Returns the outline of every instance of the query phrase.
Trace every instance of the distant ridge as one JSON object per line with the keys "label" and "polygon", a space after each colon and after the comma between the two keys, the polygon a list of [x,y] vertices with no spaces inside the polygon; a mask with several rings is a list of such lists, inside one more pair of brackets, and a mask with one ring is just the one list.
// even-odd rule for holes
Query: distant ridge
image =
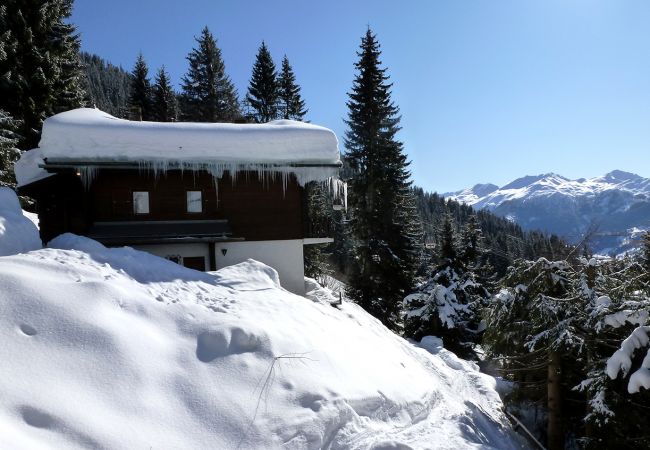
{"label": "distant ridge", "polygon": [[604,254],[619,254],[637,247],[641,231],[650,229],[650,179],[623,170],[614,170],[602,176],[572,180],[554,173],[523,176],[501,187],[491,184],[478,184],[471,188],[443,194],[443,196],[472,206],[476,209],[484,209],[517,222],[526,230],[537,229],[556,234],[572,243],[579,243],[589,231],[591,237],[589,243],[593,251]]}

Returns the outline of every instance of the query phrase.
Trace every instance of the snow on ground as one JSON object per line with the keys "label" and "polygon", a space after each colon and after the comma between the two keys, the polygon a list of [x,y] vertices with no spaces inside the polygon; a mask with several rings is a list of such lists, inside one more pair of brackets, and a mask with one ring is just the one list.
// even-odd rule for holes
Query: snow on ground
{"label": "snow on ground", "polygon": [[29,216],[24,215],[17,197],[14,191],[7,187],[0,187],[0,256],[15,254],[41,248],[42,244],[39,235],[38,227],[33,223],[34,218]]}
{"label": "snow on ground", "polygon": [[403,449],[520,448],[502,411],[494,379],[477,371],[475,366],[442,349],[436,338],[426,338],[419,346],[397,337],[356,305],[345,302],[336,309],[329,304],[328,293],[314,294],[311,301],[281,289],[274,269],[252,260],[211,273],[197,272],[130,248],[107,249],[93,240],[65,234],[51,242],[52,247],[0,259],[0,448],[24,449],[55,448],[231,449],[314,448]]}

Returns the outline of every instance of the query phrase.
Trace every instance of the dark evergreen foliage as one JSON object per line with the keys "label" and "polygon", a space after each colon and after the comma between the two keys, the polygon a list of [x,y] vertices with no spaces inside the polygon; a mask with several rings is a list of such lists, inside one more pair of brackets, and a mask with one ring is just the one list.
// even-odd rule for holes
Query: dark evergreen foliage
{"label": "dark evergreen foliage", "polygon": [[486,210],[475,211],[470,206],[451,200],[447,200],[435,193],[429,193],[416,186],[413,190],[416,200],[418,210],[424,230],[424,241],[432,259],[432,264],[436,265],[442,263],[441,250],[441,238],[438,232],[443,225],[444,218],[449,214],[453,220],[456,234],[461,233],[470,220],[475,220],[480,228],[484,251],[480,259],[480,265],[487,276],[486,267],[492,267],[494,272],[499,278],[505,274],[508,267],[513,264],[516,259],[536,259],[543,256],[550,260],[563,259],[574,249],[556,236],[536,231],[524,232],[520,226],[504,218],[499,217]]}
{"label": "dark evergreen foliage", "polygon": [[278,77],[279,93],[279,116],[285,119],[289,119],[301,121],[303,120],[308,111],[300,92],[300,87],[296,82],[295,75],[286,54],[283,59],[280,73]]}
{"label": "dark evergreen foliage", "polygon": [[[475,358],[474,347],[480,340],[482,330],[480,326],[482,309],[487,306],[490,295],[489,290],[479,281],[481,248],[480,229],[474,218],[469,220],[464,230],[473,237],[468,239],[457,239],[452,218],[447,214],[440,229],[441,251],[441,263],[433,268],[430,278],[404,300],[405,313],[404,324],[404,336],[418,340],[430,335],[442,338],[444,347],[464,358]],[[466,247],[468,240],[473,244],[472,250]]]}
{"label": "dark evergreen foliage", "polygon": [[84,85],[87,96],[87,103],[116,117],[123,118],[129,118],[128,100],[131,87],[131,75],[120,67],[115,66],[107,62],[98,56],[90,53],[82,52],[80,55],[85,74]]}
{"label": "dark evergreen foliage", "polygon": [[241,118],[237,92],[232,82],[225,72],[225,67],[222,57],[221,51],[218,47],[215,38],[206,26],[196,40],[198,46],[188,54],[189,69],[183,79],[181,102],[181,120],[201,122],[231,122]]}
{"label": "dark evergreen foliage", "polygon": [[349,112],[346,122],[349,128],[345,136],[347,158],[353,172],[350,182],[349,208],[354,260],[347,295],[390,328],[398,329],[400,325],[402,300],[413,288],[421,251],[421,234],[417,211],[410,187],[408,164],[402,145],[395,136],[399,130],[399,109],[392,101],[386,69],[381,67],[379,42],[369,28],[362,40],[358,61],[355,65],[357,72],[347,104]]}
{"label": "dark evergreen foliage", "polygon": [[440,236],[440,258],[444,260],[456,260],[457,254],[456,246],[455,229],[452,218],[450,214],[446,214],[443,221]]}
{"label": "dark evergreen foliage", "polygon": [[79,40],[75,27],[67,22],[72,12],[72,0],[50,0],[46,2],[36,2],[25,0],[6,0],[0,7],[0,37],[2,41],[0,55],[0,107],[21,123],[19,148],[28,149],[36,147],[38,143],[43,120],[53,114],[81,106],[84,98],[81,64],[79,58]]}
{"label": "dark evergreen foliage", "polygon": [[259,123],[265,123],[278,118],[278,99],[279,91],[277,79],[276,69],[270,53],[264,42],[261,43],[256,57],[246,99],[247,104],[252,110],[250,114],[253,119]]}
{"label": "dark evergreen foliage", "polygon": [[[305,196],[307,200],[308,228],[307,232],[309,237],[330,237],[333,226],[333,210],[332,199],[324,185],[320,183],[312,182],[305,185]],[[331,273],[329,266],[328,259],[327,244],[304,245],[305,275],[312,278],[322,281],[324,276]]]}
{"label": "dark evergreen foliage", "polygon": [[4,111],[0,110],[0,186],[4,186],[15,187],[16,183],[13,168],[13,164],[20,156],[20,150],[17,149],[18,137],[16,131],[19,127],[19,123],[16,121]]}
{"label": "dark evergreen foliage", "polygon": [[152,116],[153,120],[161,122],[172,122],[177,120],[177,110],[176,95],[171,85],[169,77],[163,65],[157,73],[153,90]]}
{"label": "dark evergreen foliage", "polygon": [[152,93],[151,84],[148,75],[148,67],[141,52],[137,59],[131,74],[131,84],[129,96],[129,107],[130,115],[132,120],[152,120]]}
{"label": "dark evergreen foliage", "polygon": [[546,441],[547,448],[646,448],[650,443],[646,430],[645,412],[650,406],[650,391],[628,392],[626,376],[641,367],[644,351],[637,351],[620,378],[611,379],[606,372],[607,361],[621,343],[634,333],[628,344],[647,348],[647,334],[643,327],[647,320],[650,303],[650,285],[641,255],[637,259],[599,260],[595,258],[551,262],[543,258],[533,261],[520,261],[510,268],[502,283],[503,288],[492,300],[486,316],[487,324],[484,345],[501,363],[503,376],[515,382],[513,391],[505,398],[510,410],[530,409],[532,404],[541,409],[541,417],[548,417],[540,430],[549,436]]}

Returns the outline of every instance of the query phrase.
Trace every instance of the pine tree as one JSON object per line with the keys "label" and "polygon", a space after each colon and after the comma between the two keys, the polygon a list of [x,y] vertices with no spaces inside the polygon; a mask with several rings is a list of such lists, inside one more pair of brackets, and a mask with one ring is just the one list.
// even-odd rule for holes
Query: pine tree
{"label": "pine tree", "polygon": [[461,235],[460,240],[460,255],[461,261],[465,264],[480,263],[479,259],[480,259],[483,253],[483,238],[482,231],[478,222],[476,215],[472,214],[469,217]]}
{"label": "pine tree", "polygon": [[148,67],[141,52],[137,59],[131,74],[132,75],[129,99],[129,107],[132,120],[143,120],[147,121],[152,120],[152,91],[150,81],[148,77]]}
{"label": "pine tree", "polygon": [[444,261],[445,260],[455,261],[457,259],[456,238],[454,229],[455,227],[453,220],[450,214],[446,214],[442,226],[440,233],[440,259]]}
{"label": "pine tree", "polygon": [[225,67],[222,57],[221,51],[218,47],[215,39],[207,27],[202,30],[200,37],[196,38],[198,48],[193,49],[188,55],[189,68],[187,74],[183,77],[181,111],[183,120],[201,122],[231,122],[240,118],[241,116],[236,90],[232,82],[225,72]]}
{"label": "pine tree", "polygon": [[18,141],[18,136],[15,131],[18,129],[19,124],[4,111],[0,110],[0,186],[16,187],[13,166],[15,162],[20,156],[20,152],[16,146]]}
{"label": "pine tree", "polygon": [[174,93],[169,77],[163,65],[158,71],[153,89],[153,95],[152,114],[153,120],[161,122],[171,122],[176,121],[177,115],[176,94]]}
{"label": "pine tree", "polygon": [[481,333],[481,310],[487,305],[490,295],[487,289],[479,282],[477,274],[472,270],[477,267],[480,254],[477,236],[482,232],[475,221],[468,222],[465,232],[471,229],[471,234],[474,238],[468,240],[476,244],[473,252],[465,248],[465,239],[460,241],[460,247],[454,231],[453,219],[447,213],[440,231],[441,250],[439,259],[441,262],[433,269],[431,277],[414,292],[404,299],[405,316],[404,323],[404,336],[418,340],[428,335],[433,335],[443,339],[444,347],[465,358],[475,357],[473,346],[479,341]]}
{"label": "pine tree", "polygon": [[5,2],[0,7],[0,36],[2,40],[2,49],[0,53],[0,107],[21,123],[19,148],[26,149],[37,147],[43,120],[53,114],[81,106],[83,102],[82,74],[79,56],[79,38],[73,25],[66,23],[72,12],[72,0],[51,0],[43,4],[25,0],[14,0]]}
{"label": "pine tree", "polygon": [[275,65],[268,49],[263,41],[258,51],[254,65],[246,99],[247,103],[252,109],[252,116],[255,121],[259,123],[265,123],[278,118],[278,98],[279,92]]}
{"label": "pine tree", "polygon": [[553,450],[565,448],[564,442],[574,422],[567,420],[569,407],[567,400],[572,388],[585,378],[582,369],[586,361],[587,337],[584,331],[586,305],[585,298],[576,291],[578,277],[573,267],[566,261],[551,261],[541,258],[536,261],[518,261],[503,280],[504,288],[492,300],[486,317],[487,327],[484,342],[492,354],[506,355],[505,373],[513,376],[514,381],[529,387],[529,395],[534,401],[541,402],[545,400],[547,416],[547,448]]}
{"label": "pine tree", "polygon": [[282,62],[281,71],[278,78],[279,92],[279,110],[281,118],[302,121],[308,111],[304,101],[301,96],[300,89],[298,85],[292,68],[286,55],[285,55]]}
{"label": "pine tree", "polygon": [[370,313],[379,319],[390,328],[398,329],[400,325],[402,300],[413,288],[415,275],[421,253],[420,246],[421,230],[410,186],[408,166],[402,143],[397,140],[396,135],[399,130],[399,109],[391,100],[389,77],[381,66],[379,42],[369,28],[362,40],[359,61],[354,65],[358,71],[347,103],[349,111],[346,122],[349,128],[345,136],[348,160],[353,171],[349,204],[355,261],[348,288],[348,295]]}

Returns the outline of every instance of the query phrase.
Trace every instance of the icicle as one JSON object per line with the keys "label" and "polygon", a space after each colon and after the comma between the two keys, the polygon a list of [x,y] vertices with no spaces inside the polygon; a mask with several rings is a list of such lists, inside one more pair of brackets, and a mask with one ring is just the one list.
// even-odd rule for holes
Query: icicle
{"label": "icicle", "polygon": [[84,166],[76,168],[76,172],[78,176],[80,176],[82,184],[85,190],[89,190],[92,183],[97,173],[97,167],[93,166]]}
{"label": "icicle", "polygon": [[[293,175],[300,186],[304,186],[308,183],[313,181],[324,183],[333,193],[335,198],[344,197],[344,205],[347,209],[347,186],[337,178],[339,167],[308,167],[278,166],[270,163],[230,162],[207,161],[209,162],[160,159],[157,160],[140,160],[136,162],[140,173],[148,172],[153,174],[156,181],[170,170],[180,170],[182,174],[187,171],[192,171],[194,178],[199,171],[207,171],[213,178],[216,188],[219,179],[223,177],[225,172],[229,172],[233,188],[237,181],[238,174],[244,172],[248,182],[248,172],[256,173],[263,186],[268,189],[273,181],[281,177],[284,196]],[[77,168],[77,172],[81,176],[84,187],[88,189],[96,175],[99,166],[85,166]]]}

